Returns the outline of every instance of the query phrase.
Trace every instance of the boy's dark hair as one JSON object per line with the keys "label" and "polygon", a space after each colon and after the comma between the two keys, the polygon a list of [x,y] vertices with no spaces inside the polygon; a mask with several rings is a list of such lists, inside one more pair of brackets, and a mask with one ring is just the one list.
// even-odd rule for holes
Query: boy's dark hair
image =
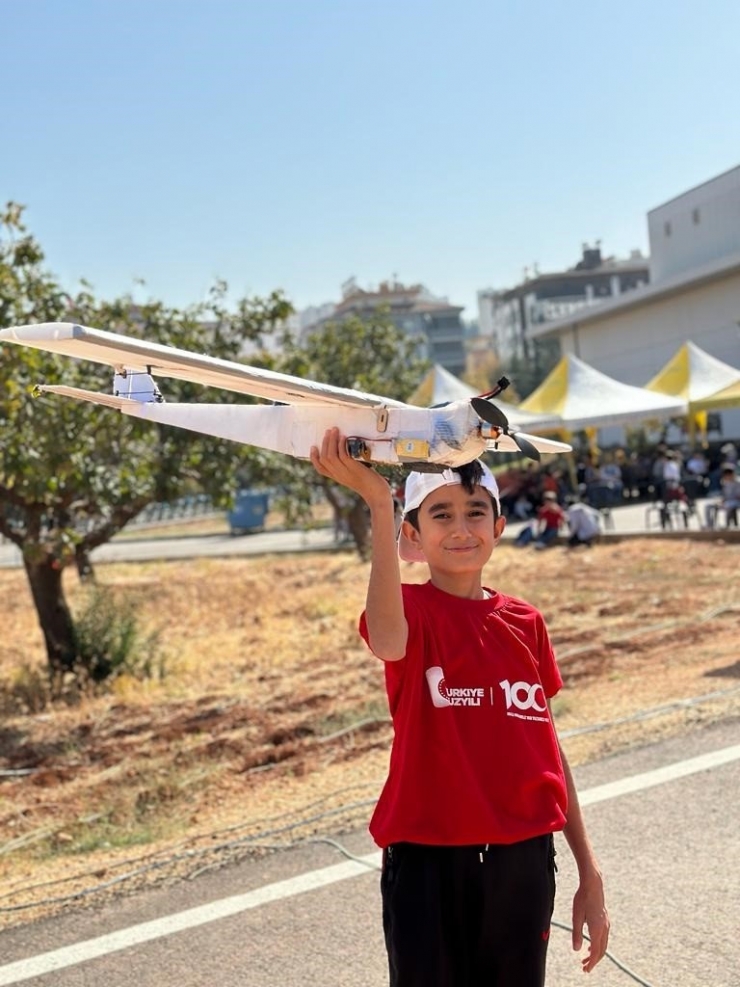
{"label": "boy's dark hair", "polygon": [[[476,459],[459,467],[452,467],[453,471],[459,475],[461,484],[463,488],[468,494],[472,494],[476,486],[480,484],[483,477],[483,469],[480,463]],[[407,520],[418,532],[419,528],[418,514],[419,508],[416,508],[404,514],[404,520]],[[494,510],[494,520],[497,520],[499,515],[496,502],[492,496],[491,499]]]}
{"label": "boy's dark hair", "polygon": [[461,479],[461,483],[466,492],[471,494],[476,486],[481,483],[483,476],[483,469],[481,465],[476,459],[471,462],[464,464],[455,470],[459,475]]}

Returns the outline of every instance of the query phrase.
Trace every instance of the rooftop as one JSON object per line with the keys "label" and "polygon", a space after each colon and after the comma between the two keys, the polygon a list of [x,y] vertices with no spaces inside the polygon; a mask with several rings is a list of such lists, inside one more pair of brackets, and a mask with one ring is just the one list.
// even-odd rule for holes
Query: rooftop
{"label": "rooftop", "polygon": [[549,335],[556,335],[562,330],[593,323],[640,306],[656,303],[672,295],[691,290],[702,285],[728,277],[740,271],[740,251],[657,282],[646,284],[624,293],[584,307],[565,317],[529,327],[532,337],[543,337]]}

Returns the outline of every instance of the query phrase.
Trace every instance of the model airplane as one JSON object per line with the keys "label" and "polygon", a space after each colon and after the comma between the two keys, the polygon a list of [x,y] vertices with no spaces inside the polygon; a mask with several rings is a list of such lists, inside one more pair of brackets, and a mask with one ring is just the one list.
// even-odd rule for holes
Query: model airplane
{"label": "model airplane", "polygon": [[[111,366],[115,370],[111,395],[63,385],[38,385],[37,392],[57,394],[102,405],[139,418],[252,445],[306,459],[329,427],[339,426],[348,438],[348,449],[354,457],[369,463],[404,464],[415,469],[438,470],[467,463],[489,450],[519,452],[538,460],[541,453],[570,452],[570,445],[511,429],[507,417],[490,399],[509,385],[505,378],[489,393],[434,408],[421,408],[365,392],[336,387],[80,325],[55,322],[1,329],[0,340]],[[169,377],[211,386],[280,403],[235,405],[165,402],[153,377]]]}

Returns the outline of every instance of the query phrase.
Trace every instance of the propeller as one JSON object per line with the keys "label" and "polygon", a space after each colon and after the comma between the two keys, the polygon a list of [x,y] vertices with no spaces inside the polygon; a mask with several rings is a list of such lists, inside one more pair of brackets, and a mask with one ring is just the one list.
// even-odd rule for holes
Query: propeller
{"label": "propeller", "polygon": [[532,442],[521,434],[510,428],[507,417],[490,399],[503,391],[510,383],[506,377],[501,377],[493,390],[483,395],[471,398],[471,405],[480,418],[511,438],[525,456],[539,462],[541,458],[540,452]]}

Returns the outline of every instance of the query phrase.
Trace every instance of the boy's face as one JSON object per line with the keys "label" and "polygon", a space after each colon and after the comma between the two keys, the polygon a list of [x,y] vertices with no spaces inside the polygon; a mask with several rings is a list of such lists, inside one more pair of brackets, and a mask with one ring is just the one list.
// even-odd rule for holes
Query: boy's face
{"label": "boy's face", "polygon": [[480,571],[489,559],[505,528],[505,518],[495,519],[495,508],[489,492],[481,486],[476,486],[471,494],[460,484],[451,484],[439,488],[427,496],[418,509],[418,532],[407,520],[405,531],[409,539],[421,549],[431,569],[453,573]]}

